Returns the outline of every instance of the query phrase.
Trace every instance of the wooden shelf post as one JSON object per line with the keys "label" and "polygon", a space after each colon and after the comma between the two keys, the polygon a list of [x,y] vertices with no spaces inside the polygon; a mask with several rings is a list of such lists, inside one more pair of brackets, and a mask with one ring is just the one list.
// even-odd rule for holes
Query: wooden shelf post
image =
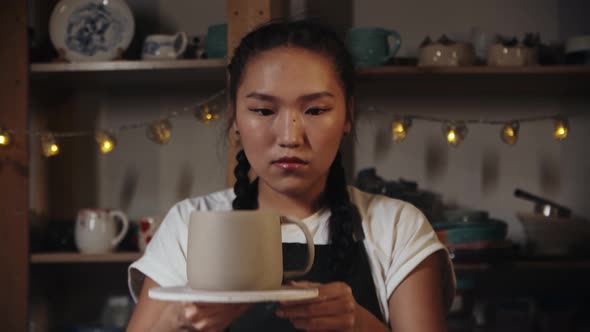
{"label": "wooden shelf post", "polygon": [[[0,263],[2,270],[0,281],[2,296],[0,303],[0,319],[3,331],[27,331],[28,265],[29,261],[28,210],[29,197],[28,176],[28,141],[26,136],[13,135],[13,141],[10,146],[2,148],[0,152]],[[28,67],[27,2],[19,0],[8,0],[3,2],[3,8],[0,12],[0,35],[3,45],[0,49],[0,71],[2,75],[0,82],[0,126],[21,131],[27,129]]]}
{"label": "wooden shelf post", "polygon": [[[227,0],[228,43],[228,59],[232,58],[234,49],[245,34],[256,27],[273,19],[284,17],[287,9],[285,0]],[[230,131],[228,139],[227,164],[227,185],[233,186],[235,179],[233,173],[236,164],[235,157],[238,147],[235,136]],[[232,107],[231,105],[228,99],[228,107]]]}

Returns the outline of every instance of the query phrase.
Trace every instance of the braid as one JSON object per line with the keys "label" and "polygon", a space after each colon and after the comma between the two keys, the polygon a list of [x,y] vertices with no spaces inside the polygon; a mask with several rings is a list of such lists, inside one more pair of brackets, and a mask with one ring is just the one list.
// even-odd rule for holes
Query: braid
{"label": "braid", "polygon": [[258,186],[258,179],[251,183],[248,176],[248,173],[250,169],[250,165],[245,153],[244,150],[240,150],[236,156],[237,164],[234,170],[234,173],[236,180],[234,187],[234,192],[236,196],[232,203],[233,210],[252,210],[257,208]]}
{"label": "braid", "polygon": [[331,209],[331,215],[329,219],[329,228],[331,248],[331,268],[338,279],[344,279],[350,270],[350,256],[353,243],[353,236],[354,230],[361,224],[361,217],[356,207],[351,203],[347,188],[346,178],[341,158],[341,154],[339,151],[330,168],[327,180],[325,192],[325,199],[326,205]]}

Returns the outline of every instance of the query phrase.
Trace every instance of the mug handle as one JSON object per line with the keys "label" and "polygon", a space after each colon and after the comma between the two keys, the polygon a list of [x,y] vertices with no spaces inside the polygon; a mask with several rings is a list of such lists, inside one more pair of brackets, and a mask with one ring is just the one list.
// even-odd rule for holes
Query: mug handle
{"label": "mug handle", "polygon": [[[401,36],[397,31],[393,30],[385,30],[387,34],[386,36],[388,39],[389,52],[387,56],[385,58],[383,62],[385,62],[391,59],[398,52],[401,47]],[[395,38],[395,43],[392,47],[389,43],[389,37],[392,36]]]}
{"label": "mug handle", "polygon": [[128,231],[129,227],[129,222],[127,217],[122,211],[116,210],[112,210],[114,211],[109,211],[109,214],[110,218],[118,217],[118,218],[122,223],[122,228],[118,235],[112,240],[111,244],[111,248],[114,248],[121,242]]}
{"label": "mug handle", "polygon": [[283,279],[291,279],[303,276],[309,272],[313,264],[315,256],[315,249],[313,239],[307,227],[303,222],[296,220],[287,219],[286,217],[281,217],[281,224],[294,224],[298,226],[303,232],[305,236],[307,244],[308,253],[307,257],[307,261],[303,269],[299,270],[283,271]]}
{"label": "mug handle", "polygon": [[179,37],[181,43],[178,49],[175,49],[175,56],[178,57],[182,55],[185,51],[188,44],[188,38],[185,32],[178,32],[175,36],[175,42]]}

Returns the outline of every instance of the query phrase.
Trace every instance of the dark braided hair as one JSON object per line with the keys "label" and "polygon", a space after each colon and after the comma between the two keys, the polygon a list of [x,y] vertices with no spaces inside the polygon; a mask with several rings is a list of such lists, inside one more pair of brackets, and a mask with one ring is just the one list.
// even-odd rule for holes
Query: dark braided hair
{"label": "dark braided hair", "polygon": [[[228,67],[230,76],[229,91],[231,104],[229,117],[228,128],[234,123],[235,115],[237,90],[241,82],[243,73],[247,64],[260,53],[279,47],[295,47],[316,52],[329,58],[333,64],[336,73],[343,88],[345,94],[347,105],[351,105],[354,86],[354,65],[351,57],[345,45],[334,31],[314,21],[305,20],[292,22],[272,22],[264,25],[247,34],[234,51],[234,55]],[[322,203],[331,210],[329,225],[331,252],[331,267],[336,279],[344,280],[350,269],[350,259],[351,251],[354,240],[353,233],[356,229],[360,229],[361,217],[356,207],[351,203],[347,188],[345,173],[342,165],[341,154],[338,152],[329,170],[325,190],[322,196]],[[234,171],[236,182],[234,186],[235,198],[232,205],[235,210],[244,209],[256,209],[258,205],[258,179],[251,183],[248,176],[250,165],[244,151],[240,150],[236,156],[237,164]],[[350,120],[350,115],[347,110],[347,115]]]}
{"label": "dark braided hair", "polygon": [[236,155],[237,164],[234,170],[234,175],[236,179],[234,186],[234,192],[236,196],[232,203],[233,210],[252,210],[258,207],[257,197],[258,195],[258,187],[257,178],[254,182],[250,183],[248,173],[250,169],[250,165],[245,153],[244,150],[240,150]]}

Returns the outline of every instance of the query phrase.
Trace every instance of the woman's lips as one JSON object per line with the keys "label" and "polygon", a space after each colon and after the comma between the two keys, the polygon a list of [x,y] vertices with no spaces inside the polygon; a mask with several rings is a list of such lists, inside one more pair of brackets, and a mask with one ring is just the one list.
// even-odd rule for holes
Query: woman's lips
{"label": "woman's lips", "polygon": [[308,162],[296,157],[284,157],[279,159],[272,162],[273,165],[285,170],[296,170],[301,168],[308,164]]}

